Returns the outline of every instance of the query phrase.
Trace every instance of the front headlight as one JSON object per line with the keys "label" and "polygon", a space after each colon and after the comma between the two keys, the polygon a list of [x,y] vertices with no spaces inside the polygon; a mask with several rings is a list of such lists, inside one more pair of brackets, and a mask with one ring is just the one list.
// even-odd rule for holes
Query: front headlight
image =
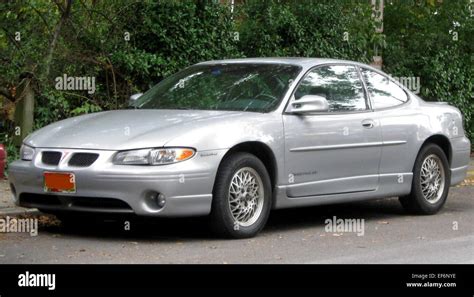
{"label": "front headlight", "polygon": [[145,149],[125,151],[120,152],[115,155],[113,159],[113,163],[119,165],[161,165],[170,164],[187,160],[193,157],[195,153],[195,150],[190,148],[162,148],[160,149]]}
{"label": "front headlight", "polygon": [[35,153],[35,149],[29,146],[23,144],[20,149],[20,156],[21,160],[27,161],[31,161],[32,160]]}

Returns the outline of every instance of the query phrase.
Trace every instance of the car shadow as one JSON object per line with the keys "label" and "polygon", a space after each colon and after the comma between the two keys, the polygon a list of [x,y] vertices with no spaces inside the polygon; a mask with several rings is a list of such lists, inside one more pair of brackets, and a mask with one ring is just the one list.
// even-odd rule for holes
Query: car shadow
{"label": "car shadow", "polygon": [[[45,225],[40,228],[40,232],[56,235],[78,237],[84,237],[116,241],[128,240],[145,242],[187,240],[185,241],[212,240],[223,240],[210,232],[208,218],[185,218],[167,219],[145,218],[133,216],[107,217],[86,217],[71,223],[63,223],[59,221],[55,224]],[[335,217],[339,218],[363,219],[367,221],[388,219],[392,217],[406,215],[397,199],[384,199],[379,200],[360,202],[277,210],[272,212],[266,226],[260,236],[272,236],[272,234],[320,226],[324,229],[326,219]]]}
{"label": "car shadow", "polygon": [[374,221],[389,219],[393,217],[407,215],[396,198],[382,199],[370,201],[346,203],[298,208],[275,210],[272,214],[267,225],[266,231],[271,232],[280,232],[295,229],[302,229],[310,227],[320,226],[324,228],[326,219],[331,219],[335,216],[338,219],[363,219],[367,221]]}

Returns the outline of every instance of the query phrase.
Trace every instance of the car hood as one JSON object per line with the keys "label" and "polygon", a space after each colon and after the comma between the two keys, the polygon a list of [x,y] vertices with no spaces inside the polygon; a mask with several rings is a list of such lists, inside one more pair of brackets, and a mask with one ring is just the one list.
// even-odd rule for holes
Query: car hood
{"label": "car hood", "polygon": [[195,127],[216,123],[229,118],[242,116],[246,112],[222,111],[187,110],[117,110],[84,115],[56,122],[35,132],[25,139],[25,144],[35,147],[48,148],[66,148],[87,149],[120,150],[163,146],[170,140]]}

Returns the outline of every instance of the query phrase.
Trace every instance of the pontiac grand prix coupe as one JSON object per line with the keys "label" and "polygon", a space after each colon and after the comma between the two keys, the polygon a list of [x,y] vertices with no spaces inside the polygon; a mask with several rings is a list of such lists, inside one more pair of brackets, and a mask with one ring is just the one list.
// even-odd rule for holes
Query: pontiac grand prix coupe
{"label": "pontiac grand prix coupe", "polygon": [[131,109],[93,113],[60,121],[38,130],[25,139],[21,151],[21,159],[9,165],[9,178],[15,202],[24,207],[36,207],[45,212],[57,214],[64,219],[77,212],[114,213],[133,213],[137,215],[167,217],[208,215],[212,227],[222,235],[237,238],[254,236],[264,227],[271,209],[336,203],[397,196],[405,209],[417,214],[434,214],[442,208],[447,199],[449,187],[462,181],[467,173],[471,142],[465,136],[462,115],[458,109],[443,103],[427,103],[382,72],[364,64],[348,61],[308,58],[264,58],[212,61],[196,64],[164,80],[145,93],[131,96]]}

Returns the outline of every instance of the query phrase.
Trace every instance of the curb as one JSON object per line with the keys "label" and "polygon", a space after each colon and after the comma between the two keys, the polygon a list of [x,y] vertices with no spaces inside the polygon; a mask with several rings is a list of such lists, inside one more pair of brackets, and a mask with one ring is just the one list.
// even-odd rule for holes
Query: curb
{"label": "curb", "polygon": [[32,215],[38,215],[42,213],[37,209],[30,209],[15,207],[10,207],[12,208],[8,208],[0,209],[0,217],[9,216]]}

